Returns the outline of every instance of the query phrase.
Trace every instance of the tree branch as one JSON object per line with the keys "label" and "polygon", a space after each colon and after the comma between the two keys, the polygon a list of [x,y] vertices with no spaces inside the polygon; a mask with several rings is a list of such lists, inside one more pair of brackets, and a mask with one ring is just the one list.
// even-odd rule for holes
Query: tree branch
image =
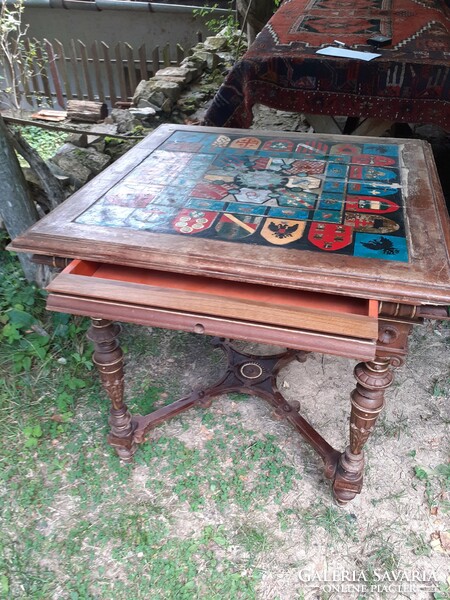
{"label": "tree branch", "polygon": [[48,199],[48,208],[52,210],[65,200],[65,196],[62,186],[57,178],[53,174],[45,162],[34,148],[26,141],[18,130],[7,127],[13,140],[15,149],[19,152],[28,163],[39,179]]}

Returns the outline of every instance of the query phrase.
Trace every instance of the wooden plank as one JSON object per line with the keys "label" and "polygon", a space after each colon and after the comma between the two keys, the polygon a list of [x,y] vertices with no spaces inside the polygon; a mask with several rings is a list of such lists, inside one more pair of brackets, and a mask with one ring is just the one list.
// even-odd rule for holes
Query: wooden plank
{"label": "wooden plank", "polygon": [[131,45],[127,43],[124,44],[127,58],[128,73],[128,77],[130,86],[131,95],[133,95],[135,90],[137,86],[136,74],[135,70],[133,53],[133,49]]}
{"label": "wooden plank", "polygon": [[[13,69],[11,62],[9,60],[5,59],[2,63],[4,67],[5,71],[6,79],[6,87],[13,88],[14,86],[14,79],[15,77],[12,69]],[[3,86],[5,84],[2,84],[2,88]]]}
{"label": "wooden plank", "polygon": [[26,52],[28,58],[29,56],[30,75],[33,88],[35,94],[40,96],[41,91],[38,77],[36,71],[37,67],[35,62],[33,58],[30,58],[34,55],[33,50],[32,43],[28,38],[24,38],[24,45]]}
{"label": "wooden plank", "polygon": [[38,114],[40,115],[49,116],[55,116],[64,117],[64,119],[67,115],[67,111],[65,110],[44,109],[43,109],[41,109]]}
{"label": "wooden plank", "polygon": [[168,42],[163,49],[163,63],[164,67],[170,67],[171,64],[170,59],[170,45]]}
{"label": "wooden plank", "polygon": [[[134,136],[117,134],[110,131],[96,131],[94,126],[88,126],[78,127],[74,125],[72,127],[65,124],[54,125],[47,122],[39,122],[28,119],[14,117],[1,113],[5,122],[14,123],[22,125],[32,125],[44,129],[61,132],[78,133],[86,133],[90,135],[114,137],[114,138],[130,140],[141,140],[146,136]],[[60,111],[53,111],[57,113]]]}
{"label": "wooden plank", "polygon": [[121,99],[123,101],[127,101],[128,97],[126,87],[122,56],[121,49],[121,44],[122,43],[118,42],[115,47],[116,71],[118,76],[120,89]]}
{"label": "wooden plank", "polygon": [[26,100],[31,104],[33,103],[33,98],[29,82],[30,71],[29,66],[29,57],[24,54],[21,51],[20,56],[20,63],[19,67],[22,85],[24,90]]}
{"label": "wooden plank", "polygon": [[65,95],[68,100],[73,98],[70,81],[68,75],[66,65],[66,59],[64,48],[62,44],[59,40],[55,39],[54,48],[57,53],[57,57],[59,61],[58,67],[64,83],[65,91]]}
{"label": "wooden plank", "polygon": [[76,49],[75,40],[71,39],[70,42],[70,61],[72,66],[74,82],[75,82],[76,93],[77,99],[83,100],[83,95],[80,82],[78,68],[78,62]]}
{"label": "wooden plank", "polygon": [[139,56],[140,72],[140,76],[141,80],[147,80],[148,78],[147,60],[146,55],[146,49],[145,44],[143,44],[139,47],[138,52]]}
{"label": "wooden plank", "polygon": [[101,75],[101,66],[99,58],[98,46],[97,41],[94,41],[91,46],[91,50],[93,61],[94,70],[97,93],[98,97],[101,102],[105,102],[105,96],[103,86],[103,81]]}
{"label": "wooden plank", "polygon": [[58,103],[60,107],[65,107],[65,101],[61,84],[59,74],[56,63],[56,58],[52,44],[48,40],[44,38],[44,42],[49,62],[50,73],[51,73],[56,96]]}
{"label": "wooden plank", "polygon": [[[26,81],[26,77],[25,70],[22,70],[21,60],[17,60],[14,64],[11,65],[8,63],[9,70],[12,77],[12,82],[11,84],[14,89],[15,96],[19,103],[21,99],[22,95],[22,88],[24,88],[24,84]],[[12,51],[14,56],[20,56],[21,54],[18,48],[17,41],[12,39],[11,44]]]}
{"label": "wooden plank", "polygon": [[[16,39],[12,39],[10,43],[11,45],[13,55],[17,57],[16,66],[18,73],[16,77],[19,86],[18,91],[21,92],[22,88],[26,94],[27,90],[29,90],[27,78],[26,73],[26,58],[20,50]],[[3,59],[2,63],[6,69],[7,65]]]}
{"label": "wooden plank", "polygon": [[35,50],[37,59],[37,63],[39,66],[39,72],[41,79],[44,91],[45,96],[51,105],[53,105],[53,100],[49,80],[48,74],[46,66],[47,62],[44,57],[40,43],[35,37],[33,40],[35,46]]}
{"label": "wooden plank", "polygon": [[78,42],[80,49],[82,65],[83,74],[86,87],[88,100],[94,101],[94,96],[90,77],[89,70],[89,65],[87,53],[86,49],[86,45],[79,39]]}
{"label": "wooden plank", "polygon": [[153,77],[159,69],[160,67],[160,61],[159,46],[157,46],[153,49],[152,54],[152,61]]}
{"label": "wooden plank", "polygon": [[112,66],[109,52],[109,48],[107,44],[103,42],[101,42],[103,52],[105,68],[107,76],[109,91],[109,95],[111,103],[111,107],[114,108],[117,101],[116,93],[115,89],[115,85],[112,72]]}
{"label": "wooden plank", "polygon": [[[31,115],[32,120],[33,119],[41,119],[45,121],[56,122],[60,122],[65,120],[67,115],[66,114],[64,110],[64,116],[56,114],[54,115],[50,114],[51,111],[40,111],[37,113],[35,113]],[[54,111],[55,113],[59,113],[61,111]]]}
{"label": "wooden plank", "polygon": [[181,65],[180,64],[184,58],[185,58],[186,54],[183,47],[179,44],[177,44],[176,47],[177,61],[177,65]]}

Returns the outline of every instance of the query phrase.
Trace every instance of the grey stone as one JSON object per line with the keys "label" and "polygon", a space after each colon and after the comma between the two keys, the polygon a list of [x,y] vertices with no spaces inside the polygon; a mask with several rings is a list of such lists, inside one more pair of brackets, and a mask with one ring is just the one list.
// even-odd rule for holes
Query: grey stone
{"label": "grey stone", "polygon": [[221,64],[224,64],[233,65],[235,61],[235,55],[231,52],[218,52],[217,55],[220,60]]}
{"label": "grey stone", "polygon": [[152,108],[156,113],[161,112],[161,108],[158,106],[149,102],[148,100],[142,99],[140,99],[138,104],[137,107],[140,108]]}
{"label": "grey stone", "polygon": [[190,70],[192,77],[192,81],[194,81],[198,79],[202,74],[204,69],[204,67],[199,68],[194,66],[190,66],[192,67],[186,67]]}
{"label": "grey stone", "polygon": [[204,50],[196,50],[194,56],[200,57],[206,65],[206,70],[210,71],[214,70],[218,65],[220,61],[216,53]]}
{"label": "grey stone", "polygon": [[[174,83],[175,83],[182,89],[186,87],[186,84],[183,78],[172,76],[165,76],[160,78],[157,76],[155,76],[155,81],[168,81]],[[192,73],[190,73],[190,77],[192,77]]]}
{"label": "grey stone", "polygon": [[156,110],[154,108],[150,107],[139,107],[137,108],[130,108],[129,111],[135,118],[142,119],[147,119],[152,117],[156,114]]}
{"label": "grey stone", "polygon": [[70,176],[66,175],[68,174],[56,164],[49,160],[47,164],[50,170],[54,176],[61,180],[69,180],[70,182]]}
{"label": "grey stone", "polygon": [[192,75],[189,70],[183,67],[167,67],[159,70],[155,74],[155,78],[168,78],[172,81],[174,77],[175,78],[182,81],[185,85],[191,81]]}
{"label": "grey stone", "polygon": [[[63,186],[69,185],[70,181],[70,177],[63,171],[58,167],[50,162],[46,162],[47,165],[54,176]],[[25,178],[29,183],[33,183],[38,186],[41,186],[41,182],[39,178],[32,169],[28,168],[22,168],[23,172],[25,176]]]}
{"label": "grey stone", "polygon": [[155,82],[155,91],[161,92],[168,98],[173,102],[176,102],[180,96],[181,92],[180,86],[176,83],[162,79],[157,79]]}
{"label": "grey stone", "polygon": [[98,143],[98,142],[103,140],[103,136],[93,134],[91,135],[87,135],[87,144],[88,146],[91,145]]}
{"label": "grey stone", "polygon": [[102,154],[104,153],[106,146],[105,140],[104,139],[100,139],[100,140],[88,146],[94,149],[98,152]]}
{"label": "grey stone", "polygon": [[81,134],[71,133],[73,134],[69,134],[65,141],[72,144],[75,146],[85,148],[88,146],[88,137],[86,133],[79,133]]}
{"label": "grey stone", "polygon": [[[165,97],[171,98],[172,102],[178,99],[181,92],[181,86],[178,82],[170,81],[164,77],[163,78],[155,77],[150,80],[140,82],[135,91],[133,98],[133,103],[136,107],[143,100],[145,100],[160,107],[163,103],[165,98],[161,98],[160,94],[162,93]],[[188,69],[184,69],[185,72]]]}
{"label": "grey stone", "polygon": [[[72,185],[77,189],[81,187],[91,179],[93,175],[92,171],[78,160],[78,159],[73,153],[63,153],[59,151],[48,163],[51,170],[53,171],[53,164],[59,167],[60,171],[66,174],[69,178]],[[75,147],[74,148],[79,149]]]}
{"label": "grey stone", "polygon": [[155,105],[160,109],[167,98],[166,97],[162,91],[155,89],[153,89],[149,95],[148,100],[150,103]]}
{"label": "grey stone", "polygon": [[160,108],[164,102],[167,96],[163,91],[164,85],[164,81],[152,79],[147,81],[141,81],[137,87],[133,99],[133,105],[140,105],[144,100],[148,102],[152,105],[155,105]]}
{"label": "grey stone", "polygon": [[111,116],[113,120],[116,124],[118,133],[125,133],[133,130],[137,123],[133,116],[128,110],[120,109],[113,109],[111,112]]}
{"label": "grey stone", "polygon": [[88,147],[92,147],[93,148],[98,152],[103,153],[105,149],[106,144],[105,143],[104,136],[92,135],[88,135],[87,137]]}
{"label": "grey stone", "polygon": [[226,37],[216,36],[212,36],[205,39],[204,46],[205,50],[216,51],[224,50],[228,46],[228,42]]}
{"label": "grey stone", "polygon": [[169,98],[166,98],[162,105],[161,106],[162,111],[167,114],[170,114],[172,110],[174,102]]}
{"label": "grey stone", "polygon": [[111,163],[111,157],[98,152],[93,148],[79,148],[71,144],[65,143],[51,159],[48,163],[51,169],[50,163],[57,165],[61,171],[69,177],[72,184],[77,188],[84,184],[95,175],[99,173]]}
{"label": "grey stone", "polygon": [[139,101],[147,95],[147,87],[150,82],[151,81],[145,80],[141,80],[135,89],[132,101],[134,105],[138,105]]}
{"label": "grey stone", "polygon": [[93,148],[86,148],[85,150],[79,149],[82,153],[79,157],[81,162],[91,170],[95,175],[99,173],[110,164],[111,158],[107,155],[99,152]]}
{"label": "grey stone", "polygon": [[203,69],[206,65],[205,66],[205,61],[201,58],[195,55],[195,48],[194,51],[192,55],[183,59],[180,66],[189,69],[195,68],[196,69],[203,70]]}

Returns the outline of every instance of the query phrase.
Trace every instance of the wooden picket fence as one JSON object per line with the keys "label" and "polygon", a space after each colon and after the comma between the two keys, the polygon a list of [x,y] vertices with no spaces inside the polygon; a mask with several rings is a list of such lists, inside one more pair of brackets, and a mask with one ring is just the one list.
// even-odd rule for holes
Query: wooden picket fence
{"label": "wooden picket fence", "polygon": [[[190,52],[178,45],[171,47],[168,43],[162,48],[157,46],[150,50],[144,44],[135,49],[128,43],[120,42],[111,48],[105,43],[96,41],[89,45],[84,44],[81,40],[71,40],[67,48],[57,38],[52,41],[31,39],[24,40],[24,56],[14,64],[14,74],[0,61],[0,73],[5,78],[4,88],[14,87],[18,96],[25,97],[28,103],[35,108],[44,98],[51,107],[65,109],[67,100],[97,100],[108,103],[112,108],[119,102],[129,102],[139,81],[153,76],[156,71],[163,67],[178,65]],[[201,33],[197,37],[201,42]]]}

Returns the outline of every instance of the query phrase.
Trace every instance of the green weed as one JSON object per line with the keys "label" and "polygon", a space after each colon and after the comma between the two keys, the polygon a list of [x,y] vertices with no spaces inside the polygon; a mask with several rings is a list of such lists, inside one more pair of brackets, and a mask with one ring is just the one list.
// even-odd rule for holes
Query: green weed
{"label": "green weed", "polygon": [[429,507],[440,506],[446,512],[450,512],[450,503],[448,497],[450,490],[450,464],[439,464],[433,470],[418,466],[414,467],[414,473],[417,479],[423,483],[425,498]]}
{"label": "green weed", "polygon": [[[327,506],[320,502],[316,502],[311,506],[304,510],[298,515],[304,532],[305,539],[309,542],[313,536],[315,531],[318,527],[322,528],[329,537],[334,540],[338,540],[344,537],[354,541],[358,539],[356,524],[356,516],[350,513],[345,513],[332,506]],[[297,516],[297,513],[290,513],[282,516]]]}
{"label": "green weed", "polygon": [[28,126],[26,127],[21,127],[20,131],[25,140],[35,149],[38,151],[43,160],[47,160],[53,156],[57,150],[65,141],[67,137],[67,133],[46,130],[35,126]]}
{"label": "green weed", "polygon": [[443,583],[439,585],[439,590],[433,594],[433,596],[434,600],[450,600],[450,585],[446,584],[447,583]]}

